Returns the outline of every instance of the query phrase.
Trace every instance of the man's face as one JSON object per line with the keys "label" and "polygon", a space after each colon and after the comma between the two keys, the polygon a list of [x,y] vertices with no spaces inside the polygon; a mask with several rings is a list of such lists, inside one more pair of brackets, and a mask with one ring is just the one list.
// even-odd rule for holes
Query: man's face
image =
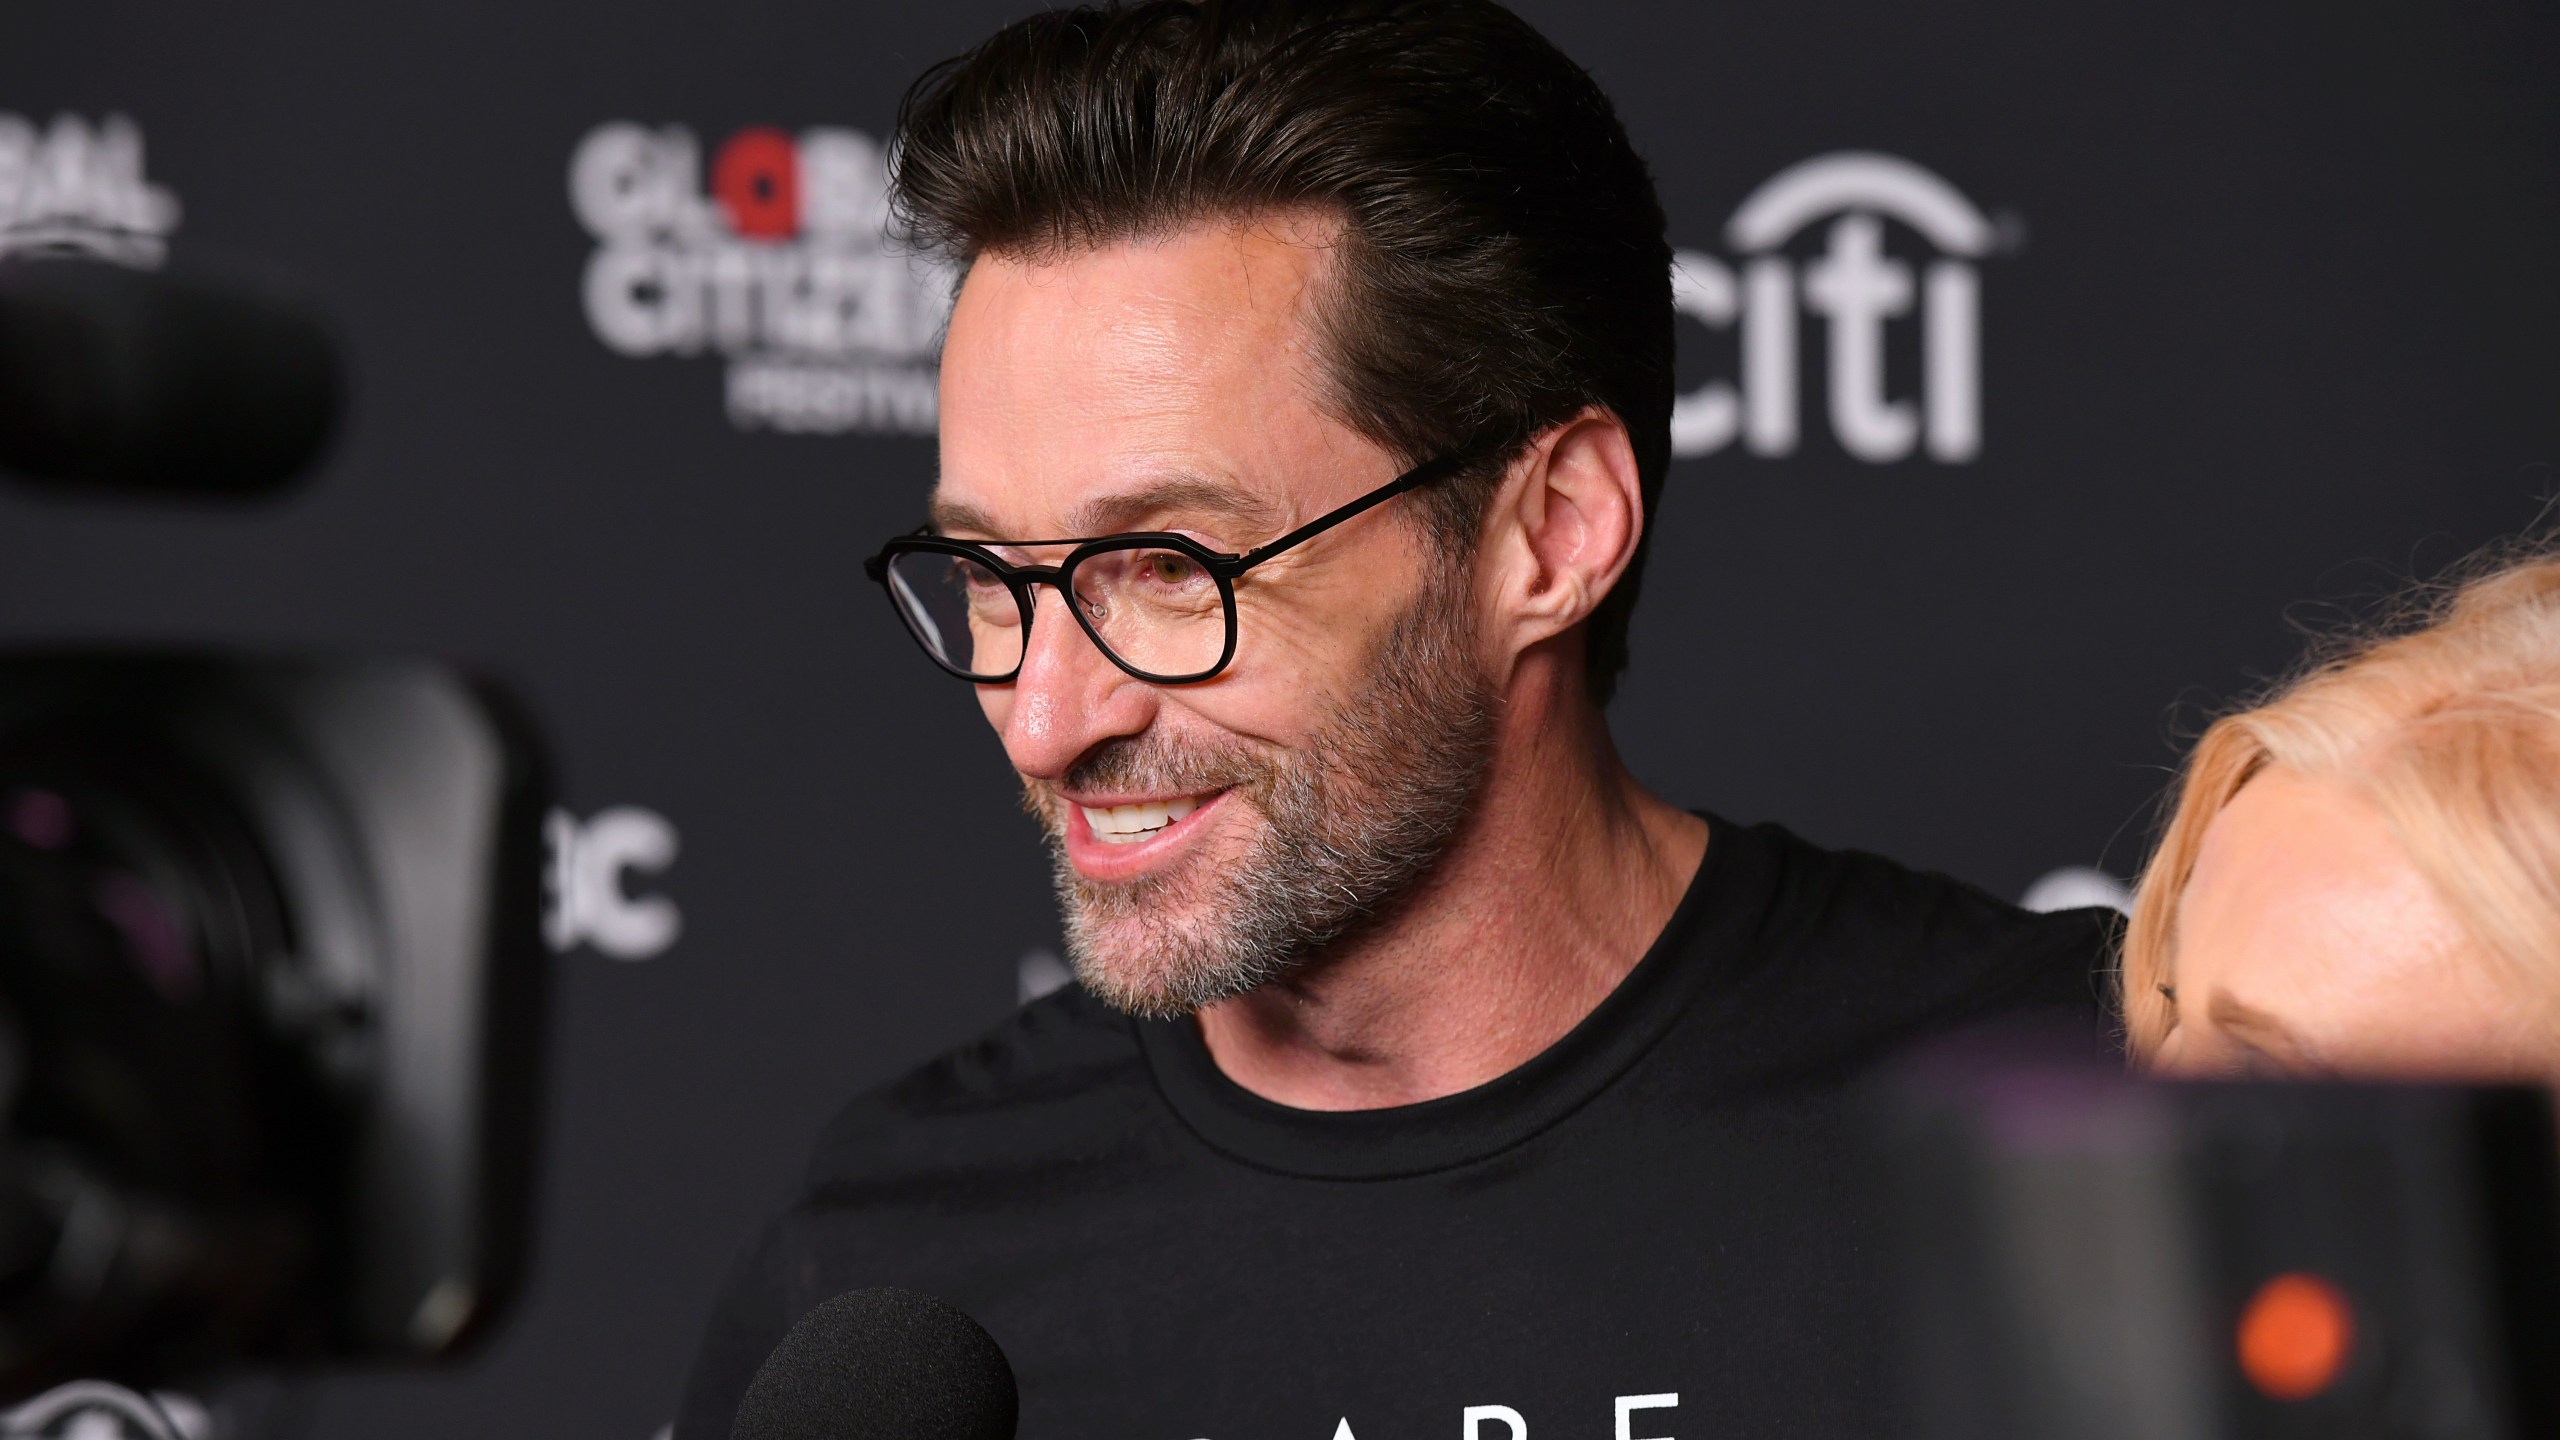
{"label": "man's face", "polygon": [[[1493,717],[1466,570],[1411,523],[1408,499],[1368,513],[1239,577],[1237,655],[1225,672],[1199,685],[1152,686],[1114,667],[1043,586],[1018,679],[978,694],[1053,841],[1071,951],[1088,988],[1139,1013],[1181,1013],[1251,989],[1383,911],[1429,872],[1467,812],[1487,761]],[[1310,316],[1327,267],[1329,226],[1212,226],[1035,261],[991,255],[973,265],[951,319],[941,378],[942,471],[932,510],[941,533],[988,541],[1082,538],[1135,529],[1180,531],[1219,551],[1244,552],[1393,478],[1398,460],[1326,413]],[[1017,563],[1056,563],[1063,548],[1008,550]]]}

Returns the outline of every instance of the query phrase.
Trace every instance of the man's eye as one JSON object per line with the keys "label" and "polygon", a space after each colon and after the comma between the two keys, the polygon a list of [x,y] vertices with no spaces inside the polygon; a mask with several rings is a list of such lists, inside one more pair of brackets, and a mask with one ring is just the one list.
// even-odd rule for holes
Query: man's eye
{"label": "man's eye", "polygon": [[1197,578],[1200,572],[1197,564],[1188,557],[1172,552],[1159,551],[1148,554],[1140,564],[1141,577],[1152,583],[1170,586],[1188,584]]}

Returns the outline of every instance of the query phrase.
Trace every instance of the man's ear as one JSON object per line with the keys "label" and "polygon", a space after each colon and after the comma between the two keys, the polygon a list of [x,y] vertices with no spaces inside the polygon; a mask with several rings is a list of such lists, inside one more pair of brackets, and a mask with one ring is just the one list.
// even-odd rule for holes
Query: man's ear
{"label": "man's ear", "polygon": [[1586,621],[1621,577],[1634,556],[1645,522],[1638,466],[1626,427],[1611,411],[1595,406],[1537,437],[1498,492],[1482,538],[1492,615],[1508,666],[1520,652]]}

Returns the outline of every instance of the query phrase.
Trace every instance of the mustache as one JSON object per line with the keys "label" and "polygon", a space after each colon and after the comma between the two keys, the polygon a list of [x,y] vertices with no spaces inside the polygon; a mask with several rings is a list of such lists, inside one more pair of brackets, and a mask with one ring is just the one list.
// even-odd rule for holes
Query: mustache
{"label": "mustache", "polygon": [[1063,789],[1198,794],[1218,790],[1238,790],[1249,798],[1268,793],[1280,767],[1243,743],[1187,740],[1153,730],[1101,742],[1079,757],[1059,783],[1024,775],[1024,809],[1057,834],[1063,834],[1065,815]]}

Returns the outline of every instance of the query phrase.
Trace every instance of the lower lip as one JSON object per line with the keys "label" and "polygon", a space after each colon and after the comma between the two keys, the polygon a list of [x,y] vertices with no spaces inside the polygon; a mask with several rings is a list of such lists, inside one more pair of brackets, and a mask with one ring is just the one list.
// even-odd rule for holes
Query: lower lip
{"label": "lower lip", "polygon": [[1085,878],[1106,883],[1133,878],[1164,863],[1217,810],[1229,792],[1220,790],[1203,800],[1193,811],[1139,841],[1108,844],[1095,836],[1081,806],[1068,802],[1067,845],[1070,861]]}

